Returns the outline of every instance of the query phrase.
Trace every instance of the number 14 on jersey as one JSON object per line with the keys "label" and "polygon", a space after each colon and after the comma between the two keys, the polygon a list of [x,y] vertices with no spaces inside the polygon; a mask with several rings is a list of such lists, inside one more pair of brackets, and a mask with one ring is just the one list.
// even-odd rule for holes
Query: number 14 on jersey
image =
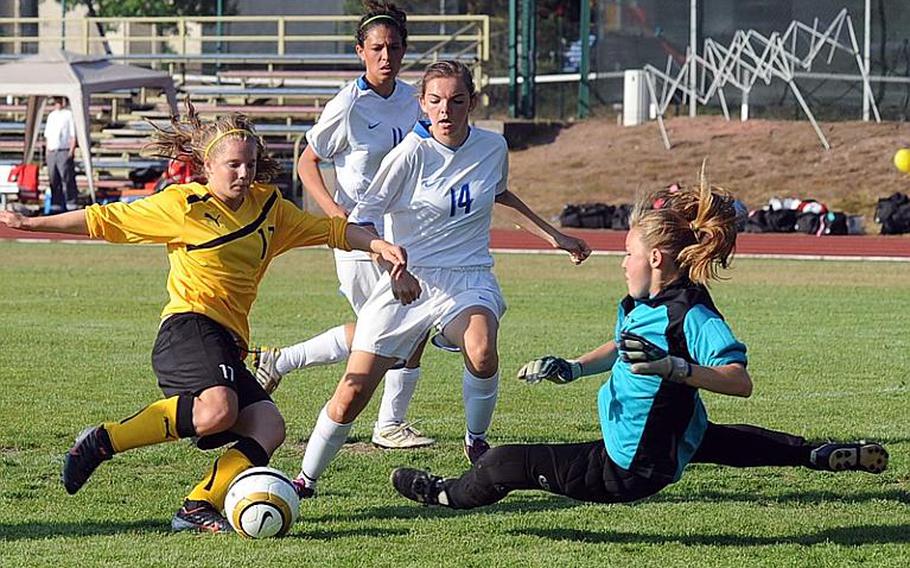
{"label": "number 14 on jersey", "polygon": [[459,209],[463,209],[463,213],[466,215],[470,213],[473,200],[470,194],[469,184],[465,183],[459,189],[451,188],[449,192],[451,204],[450,213],[450,217],[454,217]]}

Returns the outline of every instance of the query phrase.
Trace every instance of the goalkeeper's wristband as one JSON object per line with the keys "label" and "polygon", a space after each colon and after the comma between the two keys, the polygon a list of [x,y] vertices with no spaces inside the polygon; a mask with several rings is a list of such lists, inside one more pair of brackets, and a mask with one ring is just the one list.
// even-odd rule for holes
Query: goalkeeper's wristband
{"label": "goalkeeper's wristband", "polygon": [[667,380],[678,383],[685,383],[687,378],[691,377],[692,373],[692,367],[690,363],[681,357],[671,356],[670,355],[671,369]]}
{"label": "goalkeeper's wristband", "polygon": [[574,360],[566,360],[569,366],[570,372],[570,379],[566,381],[566,383],[574,381],[586,375],[584,373],[584,368],[581,362]]}

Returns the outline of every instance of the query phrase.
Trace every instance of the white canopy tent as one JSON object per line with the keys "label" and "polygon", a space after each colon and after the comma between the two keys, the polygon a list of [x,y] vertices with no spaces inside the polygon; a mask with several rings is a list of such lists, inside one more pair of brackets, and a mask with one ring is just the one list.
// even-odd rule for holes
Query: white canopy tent
{"label": "white canopy tent", "polygon": [[0,66],[0,95],[28,96],[27,114],[25,132],[24,161],[30,162],[33,156],[46,98],[52,96],[64,96],[68,98],[73,112],[77,140],[82,153],[90,193],[94,202],[95,194],[89,132],[90,120],[89,103],[91,94],[109,92],[115,90],[142,87],[159,88],[165,92],[172,112],[177,113],[176,92],[171,77],[166,73],[129,65],[113,63],[102,57],[80,55],[62,51],[28,56]]}

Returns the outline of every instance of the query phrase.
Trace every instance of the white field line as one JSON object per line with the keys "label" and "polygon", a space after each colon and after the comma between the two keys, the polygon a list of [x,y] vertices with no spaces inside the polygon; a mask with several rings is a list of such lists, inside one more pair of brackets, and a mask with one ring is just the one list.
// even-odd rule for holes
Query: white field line
{"label": "white field line", "polygon": [[[735,258],[758,259],[794,260],[835,261],[895,262],[910,262],[910,257],[892,256],[875,256],[823,255],[766,253],[738,253]],[[73,244],[111,244],[104,241],[96,240],[69,239],[15,238],[14,242],[46,244],[50,243]],[[491,248],[491,252],[498,254],[560,255],[565,253],[559,250],[551,249],[531,249]],[[626,253],[619,251],[593,251],[591,255],[602,256],[621,256]],[[160,246],[153,244],[148,244],[147,246]],[[324,248],[322,247],[308,247],[312,248]]]}

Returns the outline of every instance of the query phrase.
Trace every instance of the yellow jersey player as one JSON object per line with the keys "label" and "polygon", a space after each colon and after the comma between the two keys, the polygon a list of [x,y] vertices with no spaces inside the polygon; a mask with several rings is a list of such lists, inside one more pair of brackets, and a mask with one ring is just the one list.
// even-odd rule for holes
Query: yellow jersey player
{"label": "yellow jersey player", "polygon": [[168,299],[152,354],[153,368],[165,397],[126,418],[87,428],[66,455],[61,478],[68,493],[76,494],[99,464],[126,450],[194,436],[200,446],[214,447],[228,439],[236,442],[218,458],[201,482],[194,487],[173,519],[172,529],[220,532],[232,530],[220,512],[230,480],[251,466],[264,466],[285,437],[285,423],[277,408],[243,363],[249,340],[248,316],[264,272],[274,257],[294,247],[326,244],[332,248],[375,252],[395,279],[402,278],[406,265],[404,250],[375,237],[373,233],[338,218],[314,218],[282,198],[277,188],[267,183],[279,170],[279,164],[263,154],[265,149],[252,124],[243,114],[228,115],[208,124],[200,121],[189,101],[185,119],[174,118],[170,129],[157,129],[149,148],[154,154],[173,158],[188,154],[196,172],[204,173],[208,183],[173,185],[162,192],[137,202],[100,205],[51,217],[27,218],[12,212],[0,212],[0,223],[15,229],[80,234],[117,243],[156,243],[166,245],[170,268],[167,280]]}

